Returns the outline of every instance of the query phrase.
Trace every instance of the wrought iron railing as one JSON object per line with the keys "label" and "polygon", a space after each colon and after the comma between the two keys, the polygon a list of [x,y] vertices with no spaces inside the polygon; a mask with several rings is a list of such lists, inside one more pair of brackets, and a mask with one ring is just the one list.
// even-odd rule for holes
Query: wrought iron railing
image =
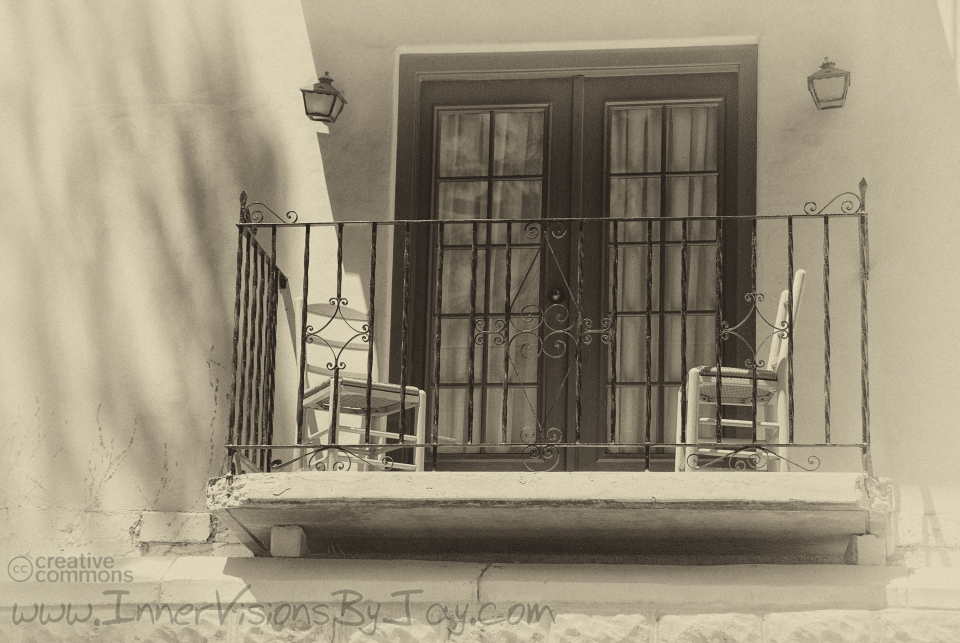
{"label": "wrought iron railing", "polygon": [[[253,211],[248,207],[246,193],[241,193],[241,221],[238,238],[233,348],[233,375],[228,438],[229,444],[247,444],[248,448],[230,449],[231,467],[236,470],[243,468],[237,460],[246,460],[246,464],[262,469],[268,468],[267,451],[259,447],[271,444],[273,438],[277,325],[279,290],[287,287],[286,277],[276,264],[277,250],[277,234],[275,226],[262,231],[242,224],[254,224],[263,220],[263,210],[267,208],[261,204],[253,204]],[[264,247],[261,236],[269,237],[268,247]]]}
{"label": "wrought iron railing", "polygon": [[[234,472],[359,467],[383,469],[507,468],[550,469],[818,469],[827,452],[859,453],[856,466],[870,472],[869,391],[867,340],[867,221],[864,181],[859,194],[843,193],[822,207],[809,202],[802,212],[790,215],[615,219],[459,220],[299,223],[294,211],[282,216],[241,196],[234,348],[234,392],[227,446]],[[292,342],[287,363],[278,366],[278,318],[290,321]],[[689,377],[699,371],[717,392],[696,388],[696,416],[677,411],[690,405]],[[801,268],[809,273],[802,311],[795,320],[794,277]],[[769,441],[763,412],[775,394],[776,439]],[[762,357],[771,344],[785,347],[778,373]],[[745,387],[739,410],[729,403],[723,381]],[[387,398],[400,412],[378,420]],[[830,455],[831,468],[851,468],[850,461]],[[710,417],[700,417],[700,402],[713,406]],[[285,388],[276,386],[281,368],[287,373]],[[278,293],[285,287],[293,293],[284,304]],[[784,291],[782,303],[763,295]]]}

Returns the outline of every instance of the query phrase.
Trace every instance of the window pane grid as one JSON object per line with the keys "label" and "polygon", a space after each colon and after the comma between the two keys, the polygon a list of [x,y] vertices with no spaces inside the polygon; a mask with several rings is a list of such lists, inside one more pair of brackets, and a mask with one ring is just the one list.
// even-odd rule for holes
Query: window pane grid
{"label": "window pane grid", "polygon": [[[647,413],[651,414],[649,439],[663,441],[676,413],[676,394],[682,381],[679,339],[682,298],[686,294],[687,366],[713,361],[713,344],[716,222],[709,220],[682,221],[688,217],[708,217],[717,215],[719,103],[639,104],[608,106],[607,177],[609,218],[651,218],[655,221],[624,221],[619,225],[615,240],[612,231],[607,235],[607,248],[616,247],[617,257],[608,256],[607,274],[616,268],[617,293],[608,278],[608,301],[611,308],[616,293],[617,339],[608,374],[608,416],[615,414],[614,440],[621,443],[642,442],[647,438]],[[680,261],[682,225],[686,225],[687,279],[686,293],[681,292]],[[607,452],[630,452],[629,448],[611,448]]]}
{"label": "window pane grid", "polygon": [[[474,224],[448,224],[442,241],[446,264],[443,288],[443,308],[437,316],[444,339],[441,351],[440,381],[436,383],[440,398],[440,428],[443,435],[465,442],[467,438],[469,387],[469,354],[473,343],[473,443],[494,444],[502,442],[503,389],[507,389],[507,440],[518,441],[520,428],[535,421],[537,406],[538,360],[523,356],[522,329],[511,323],[507,374],[504,383],[504,345],[498,345],[490,332],[505,324],[504,309],[506,278],[506,226],[502,224],[479,224],[474,244]],[[542,218],[543,193],[545,109],[541,108],[492,108],[484,110],[442,109],[438,111],[438,163],[434,179],[438,218],[447,220],[472,219],[530,221]],[[522,224],[512,226],[510,315],[518,319],[525,306],[540,303],[539,241],[526,237]],[[470,302],[470,281],[476,284],[476,300]],[[448,342],[447,326],[453,333]],[[478,335],[485,340],[475,344]],[[472,319],[478,327],[469,327]]]}

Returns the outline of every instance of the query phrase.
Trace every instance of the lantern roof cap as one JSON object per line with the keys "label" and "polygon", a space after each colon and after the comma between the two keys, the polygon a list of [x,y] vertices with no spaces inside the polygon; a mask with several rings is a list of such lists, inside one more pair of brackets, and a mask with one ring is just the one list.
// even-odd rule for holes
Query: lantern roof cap
{"label": "lantern roof cap", "polygon": [[306,87],[301,88],[301,91],[308,92],[331,94],[336,94],[345,104],[348,102],[341,91],[332,86],[333,79],[331,77],[328,71],[325,71],[323,76],[318,78],[318,82]]}
{"label": "lantern roof cap", "polygon": [[849,76],[850,72],[836,67],[834,62],[830,61],[826,56],[823,63],[820,66],[820,70],[819,70],[807,78],[813,79],[838,76],[845,75]]}

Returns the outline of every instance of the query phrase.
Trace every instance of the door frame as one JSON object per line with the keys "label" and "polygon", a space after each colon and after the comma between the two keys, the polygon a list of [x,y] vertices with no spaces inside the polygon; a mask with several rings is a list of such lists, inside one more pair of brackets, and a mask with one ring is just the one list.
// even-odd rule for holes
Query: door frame
{"label": "door frame", "polygon": [[[579,76],[588,77],[678,74],[736,73],[737,78],[738,125],[737,129],[736,214],[753,217],[756,213],[757,120],[757,77],[758,49],[756,44],[743,45],[561,51],[475,53],[415,53],[399,55],[394,219],[398,221],[429,219],[433,212],[420,210],[423,180],[420,172],[423,150],[420,128],[421,92],[423,83],[434,81],[531,79]],[[430,354],[424,333],[409,329],[405,338],[400,322],[401,306],[406,294],[413,301],[428,301],[432,286],[424,279],[407,285],[411,292],[404,293],[403,258],[407,252],[401,227],[394,236],[390,336],[389,381],[401,382],[401,370],[398,357],[400,344],[405,343],[409,355],[424,356],[408,363],[402,378],[406,383],[424,387],[429,369],[425,356]],[[410,274],[428,274],[430,255],[428,235],[415,235],[409,250]],[[737,283],[749,284],[750,262],[738,262]],[[571,217],[581,210],[582,196],[576,192],[571,195]],[[582,136],[583,124],[576,121],[578,110],[574,110],[573,137]],[[582,158],[575,157],[571,168],[576,174],[582,166]]]}

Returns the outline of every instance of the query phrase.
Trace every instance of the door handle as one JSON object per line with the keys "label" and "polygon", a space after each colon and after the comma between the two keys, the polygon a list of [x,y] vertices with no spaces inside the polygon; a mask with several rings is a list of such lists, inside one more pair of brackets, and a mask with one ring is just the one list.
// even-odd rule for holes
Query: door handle
{"label": "door handle", "polygon": [[564,291],[557,287],[555,287],[549,292],[547,297],[549,301],[553,304],[562,304],[566,299],[566,295]]}

